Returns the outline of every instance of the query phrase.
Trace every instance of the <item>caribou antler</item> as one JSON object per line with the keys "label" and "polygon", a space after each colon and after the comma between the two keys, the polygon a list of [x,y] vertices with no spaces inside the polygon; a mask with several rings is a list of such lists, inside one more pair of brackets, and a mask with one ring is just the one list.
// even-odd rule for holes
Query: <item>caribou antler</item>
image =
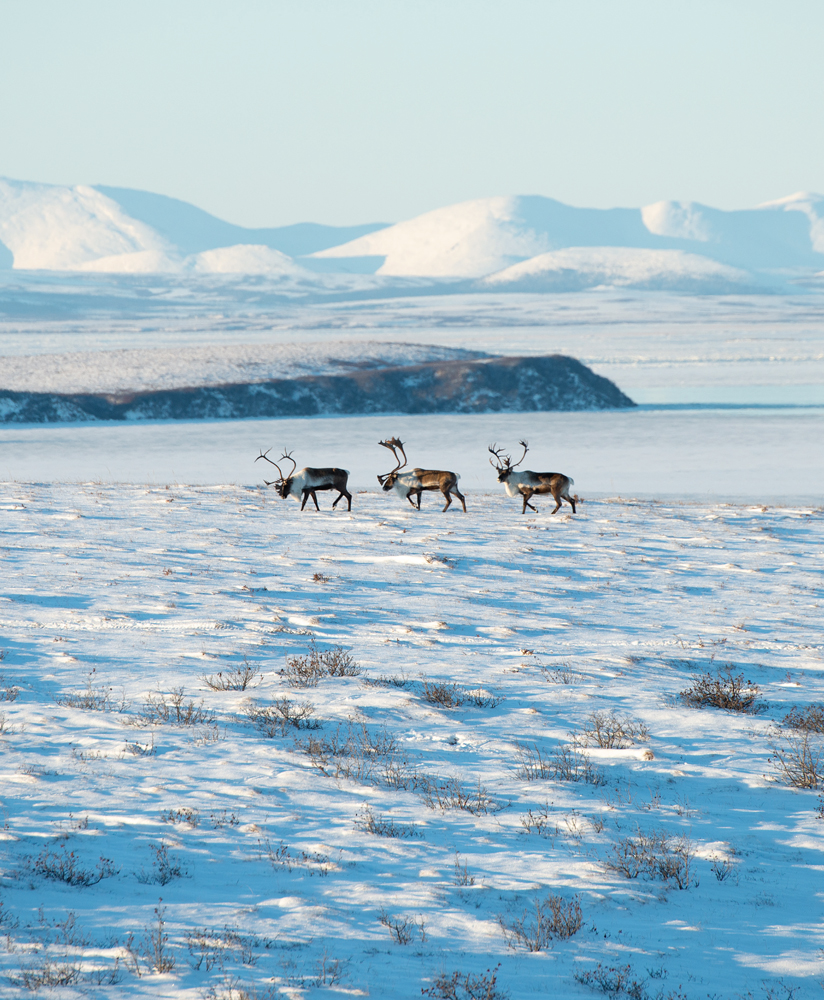
{"label": "caribou antler", "polygon": [[495,456],[495,462],[491,459],[489,459],[490,464],[500,472],[511,467],[511,456],[506,456],[502,457],[503,448],[498,449],[496,444],[494,444],[488,447],[488,451]]}
{"label": "caribou antler", "polygon": [[[262,458],[263,459],[273,465],[277,468],[281,478],[284,479],[282,471],[277,463],[270,459],[268,459],[268,454],[271,448],[265,452],[261,451],[255,460],[256,461]],[[272,484],[264,480],[267,486]]]}
{"label": "caribou antler", "polygon": [[[392,451],[396,460],[396,466],[388,473],[377,477],[382,485],[386,479],[395,472],[404,467],[407,463],[403,442],[397,437],[393,437],[385,441],[377,442],[382,446]],[[398,457],[397,448],[403,456],[403,461]]]}
{"label": "caribou antler", "polygon": [[292,462],[293,468],[289,471],[288,475],[283,477],[285,480],[291,477],[295,471],[297,463],[295,461],[292,457],[292,453],[288,452],[284,451],[284,452],[280,460],[283,461],[287,460]]}
{"label": "caribou antler", "polygon": [[519,443],[524,449],[523,453],[519,460],[515,464],[510,467],[514,469],[519,465],[520,465],[524,459],[528,450],[528,443],[524,440],[520,440]]}

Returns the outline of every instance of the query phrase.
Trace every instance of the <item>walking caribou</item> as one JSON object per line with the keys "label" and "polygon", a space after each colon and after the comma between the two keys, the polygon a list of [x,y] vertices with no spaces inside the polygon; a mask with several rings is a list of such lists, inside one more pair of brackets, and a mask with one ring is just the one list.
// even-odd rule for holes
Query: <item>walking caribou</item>
{"label": "walking caribou", "polygon": [[515,471],[516,467],[521,464],[528,450],[528,443],[522,439],[519,443],[524,450],[520,460],[513,464],[509,455],[502,457],[503,449],[498,449],[494,444],[487,449],[495,458],[495,462],[489,460],[498,471],[498,481],[503,483],[509,496],[520,496],[524,499],[522,513],[526,512],[527,507],[537,512],[537,508],[528,502],[533,495],[551,493],[556,503],[552,515],[560,509],[562,498],[570,504],[574,514],[576,510],[575,499],[569,495],[569,488],[575,481],[562,473],[537,473],[529,470]]}
{"label": "walking caribou", "polygon": [[[452,493],[460,500],[464,512],[466,512],[465,498],[458,489],[457,484],[460,476],[453,472],[416,468],[406,473],[401,473],[401,469],[407,464],[403,443],[396,437],[378,443],[393,452],[397,465],[391,472],[377,477],[384,491],[395,490],[399,495],[408,499],[412,507],[416,506],[413,497],[417,498],[417,509],[420,510],[422,492],[440,490],[447,501],[442,511],[447,511],[452,502]],[[403,462],[398,455],[398,449],[403,456]]]}
{"label": "walking caribou", "polygon": [[351,511],[352,496],[347,487],[349,471],[336,468],[303,468],[295,475],[296,463],[289,452],[284,452],[279,461],[291,461],[294,468],[285,476],[278,463],[268,458],[269,449],[264,454],[263,450],[255,460],[263,459],[277,468],[280,478],[273,482],[264,481],[267,486],[274,485],[279,495],[284,499],[290,496],[297,500],[301,496],[301,512],[304,508],[308,499],[311,495],[317,510],[319,510],[316,491],[337,490],[339,494],[332,505],[333,510],[342,497],[346,497],[349,511]]}

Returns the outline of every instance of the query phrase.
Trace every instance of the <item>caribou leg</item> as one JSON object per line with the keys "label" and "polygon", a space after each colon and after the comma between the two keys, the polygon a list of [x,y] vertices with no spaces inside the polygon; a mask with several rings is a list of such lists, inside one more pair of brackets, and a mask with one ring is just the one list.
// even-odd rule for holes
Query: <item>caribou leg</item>
{"label": "caribou leg", "polygon": [[314,502],[316,508],[319,512],[319,506],[317,500],[316,494],[314,489],[305,489],[303,492],[303,497],[301,507],[301,511],[303,510],[309,497],[311,496]]}
{"label": "caribou leg", "polygon": [[332,505],[333,510],[342,497],[346,496],[348,503],[348,510],[351,511],[351,507],[352,495],[348,491],[342,490]]}
{"label": "caribou leg", "polygon": [[532,510],[537,513],[537,508],[529,502],[529,501],[533,494],[533,491],[527,490],[522,490],[523,501],[523,505],[522,514],[525,514],[528,506]]}
{"label": "caribou leg", "polygon": [[462,504],[463,512],[466,513],[465,498],[458,490],[456,486],[452,491],[458,498]]}

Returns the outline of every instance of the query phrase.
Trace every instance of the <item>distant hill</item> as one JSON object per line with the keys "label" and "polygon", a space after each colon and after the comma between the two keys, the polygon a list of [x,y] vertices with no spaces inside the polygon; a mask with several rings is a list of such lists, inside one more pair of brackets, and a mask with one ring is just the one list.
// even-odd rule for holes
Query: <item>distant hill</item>
{"label": "distant hill", "polygon": [[[223,221],[181,200],[137,190],[105,186],[64,186],[0,179],[0,268],[131,274],[261,276],[279,295],[409,294],[413,284],[417,293],[575,291],[604,286],[701,294],[718,294],[786,289],[791,281],[803,280],[810,289],[824,269],[824,196],[801,193],[748,210],[724,211],[692,202],[663,201],[641,208],[590,209],[573,207],[542,196],[488,197],[444,207],[393,225],[377,223],[342,228],[311,223],[275,228],[246,228]],[[351,277],[351,272],[379,276],[367,281]]]}
{"label": "distant hill", "polygon": [[346,227],[329,226],[313,223],[302,223],[276,228],[246,228],[226,222],[184,201],[158,194],[132,189],[95,185],[94,189],[116,202],[128,215],[152,227],[183,254],[195,254],[204,251],[242,244],[265,246],[293,257],[306,255],[350,241],[386,227],[388,223],[375,223]]}
{"label": "distant hill", "polygon": [[461,203],[432,211],[341,245],[315,254],[324,259],[349,256],[383,256],[384,262],[377,273],[389,275],[473,278],[484,277],[540,255],[567,248],[598,247],[683,251],[749,271],[800,268],[820,270],[824,267],[824,196],[800,194],[750,210],[726,212],[690,202],[662,202],[639,209],[580,209],[540,196],[494,197]]}
{"label": "distant hill", "polygon": [[632,407],[636,404],[613,383],[573,358],[561,355],[432,361],[421,364],[356,370],[342,374],[330,374],[223,385],[200,386],[125,394],[26,392],[0,390],[0,423],[39,422],[47,423],[95,420],[198,419],[230,419],[388,413],[467,413],[601,410]]}

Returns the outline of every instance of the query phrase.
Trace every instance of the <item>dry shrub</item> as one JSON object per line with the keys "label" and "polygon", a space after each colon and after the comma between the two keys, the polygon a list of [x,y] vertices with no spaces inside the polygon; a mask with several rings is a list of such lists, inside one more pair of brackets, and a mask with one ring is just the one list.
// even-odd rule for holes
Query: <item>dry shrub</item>
{"label": "dry shrub", "polygon": [[770,746],[771,754],[770,763],[780,779],[794,787],[813,790],[824,786],[824,745],[808,729],[800,729],[793,732],[777,734]]}
{"label": "dry shrub", "polygon": [[679,692],[679,697],[688,704],[694,707],[714,707],[731,711],[753,713],[759,711],[762,706],[756,700],[761,692],[758,686],[745,679],[743,673],[735,673],[736,668],[732,663],[719,668],[716,674],[709,672],[692,675],[692,687]]}
{"label": "dry shrub", "polygon": [[693,883],[692,866],[695,856],[690,839],[684,835],[672,836],[662,830],[642,831],[639,827],[635,836],[621,838],[613,845],[612,856],[604,862],[607,868],[629,879],[644,877],[650,880],[658,880],[675,884],[678,889],[687,889]]}
{"label": "dry shrub", "polygon": [[81,978],[81,969],[79,963],[64,961],[54,961],[47,957],[43,957],[39,962],[23,966],[20,970],[19,976],[11,977],[13,983],[34,993],[44,986],[50,991],[56,988],[72,986],[78,983]]}
{"label": "dry shrub", "polygon": [[793,729],[806,731],[820,734],[824,733],[824,706],[817,704],[812,704],[802,707],[795,706],[782,720],[783,725]]}
{"label": "dry shrub", "polygon": [[290,687],[315,687],[321,678],[326,676],[337,677],[353,677],[361,674],[361,669],[350,654],[339,645],[331,649],[319,651],[313,641],[308,656],[288,657],[286,668],[280,672]]}
{"label": "dry shrub", "polygon": [[263,705],[252,699],[245,706],[247,717],[262,733],[270,738],[284,735],[289,729],[304,730],[317,729],[321,727],[321,722],[312,718],[316,707],[309,702],[297,703],[287,698],[280,698],[267,705]]}
{"label": "dry shrub", "polygon": [[257,666],[250,664],[245,657],[243,663],[235,666],[225,672],[219,672],[215,675],[204,675],[203,680],[210,689],[218,691],[244,691],[260,675],[260,670]]}
{"label": "dry shrub", "polygon": [[295,854],[282,840],[277,847],[272,847],[268,838],[263,838],[259,843],[262,854],[266,856],[273,868],[284,869],[291,873],[294,869],[305,870],[311,875],[317,874],[321,876],[326,876],[330,870],[336,870],[336,866],[327,855],[317,852],[309,852],[300,850]]}
{"label": "dry shrub", "polygon": [[74,851],[67,851],[64,845],[59,850],[53,851],[46,847],[35,859],[27,859],[27,866],[33,874],[55,881],[59,881],[69,885],[86,887],[97,884],[105,878],[113,877],[119,870],[111,859],[101,856],[94,868],[85,867]]}
{"label": "dry shrub", "polygon": [[529,809],[526,814],[520,817],[520,822],[526,833],[534,833],[552,841],[561,833],[560,828],[557,824],[554,811],[548,802],[535,810]]}
{"label": "dry shrub", "polygon": [[540,665],[539,669],[548,683],[567,685],[579,683],[585,680],[585,675],[580,672],[575,670],[566,663],[557,668],[551,668],[544,665]]}
{"label": "dry shrub", "polygon": [[592,969],[574,972],[574,977],[576,981],[592,988],[597,988],[603,993],[616,997],[622,994],[632,1000],[648,1000],[648,994],[645,988],[645,980],[637,978],[630,965],[620,967],[608,966],[599,963]]}
{"label": "dry shrub", "polygon": [[158,845],[149,845],[153,856],[152,867],[149,871],[142,869],[136,875],[137,880],[145,884],[154,884],[165,885],[178,878],[185,877],[187,873],[178,857],[169,853],[168,845],[162,843]]}
{"label": "dry shrub", "polygon": [[603,772],[593,765],[588,755],[570,746],[560,746],[547,755],[535,744],[524,744],[516,743],[516,756],[518,763],[516,771],[517,776],[528,781],[537,780],[552,780],[582,782],[600,786],[606,782]]}
{"label": "dry shrub", "polygon": [[162,822],[173,824],[186,824],[193,829],[199,826],[200,820],[199,813],[197,810],[187,807],[182,807],[178,809],[172,809],[161,811],[160,818]]}
{"label": "dry shrub", "polygon": [[571,734],[574,745],[583,747],[594,746],[601,748],[626,748],[637,742],[643,742],[649,739],[649,728],[640,720],[628,717],[620,717],[615,712],[593,711],[587,717],[585,724],[575,733]]}
{"label": "dry shrub", "polygon": [[582,913],[578,896],[569,901],[549,893],[543,900],[536,898],[533,902],[532,908],[526,908],[521,916],[516,918],[499,917],[499,922],[510,949],[520,945],[532,952],[545,950],[553,939],[566,940],[575,935],[582,925]]}
{"label": "dry shrub", "polygon": [[431,987],[421,989],[421,994],[439,1000],[507,1000],[509,992],[497,986],[497,976],[500,964],[493,969],[487,969],[485,973],[476,975],[455,971],[451,973],[443,972],[436,976]]}
{"label": "dry shrub", "polygon": [[494,708],[504,700],[502,697],[493,695],[483,689],[465,690],[455,683],[439,682],[430,681],[426,676],[421,676],[422,696],[425,701],[449,709],[457,708],[465,704],[470,704],[484,708],[488,707]]}
{"label": "dry shrub", "polygon": [[382,674],[375,678],[363,677],[362,682],[365,686],[372,687],[392,687],[400,689],[404,689],[408,687],[413,683],[405,673],[401,672],[399,676]]}
{"label": "dry shrub", "polygon": [[475,786],[466,787],[455,777],[446,779],[420,778],[420,785],[427,805],[432,809],[449,810],[460,810],[478,815],[499,812],[505,805],[495,801],[479,780]]}
{"label": "dry shrub", "polygon": [[193,701],[185,702],[184,688],[172,688],[169,694],[159,692],[148,696],[138,716],[139,724],[146,725],[164,723],[181,726],[210,725],[214,724],[214,713],[203,708],[202,701],[197,704]]}
{"label": "dry shrub", "polygon": [[383,727],[372,732],[366,724],[349,719],[346,723],[339,724],[333,732],[320,737],[308,737],[296,744],[317,770],[329,777],[350,779],[366,785],[381,785],[393,788],[413,789],[419,786],[421,780],[398,740]]}
{"label": "dry shrub", "polygon": [[[123,713],[128,707],[128,703],[123,697],[116,699],[112,695],[113,688],[94,684],[96,668],[93,668],[88,675],[86,688],[80,691],[72,692],[55,696],[55,701],[59,706],[78,708],[85,710],[115,712]],[[14,700],[12,697],[5,700]]]}
{"label": "dry shrub", "polygon": [[410,943],[416,935],[422,942],[426,941],[425,923],[423,917],[406,917],[390,915],[381,907],[378,919],[381,924],[387,927],[394,941],[399,944],[406,945]]}
{"label": "dry shrub", "polygon": [[274,944],[272,940],[241,932],[239,928],[227,925],[220,929],[196,928],[186,933],[185,938],[190,957],[190,964],[196,971],[203,967],[208,971],[217,966],[223,972],[227,962],[233,960],[247,967],[254,967],[260,959],[259,950],[269,950]]}
{"label": "dry shrub", "polygon": [[414,824],[404,824],[396,823],[393,819],[372,813],[371,807],[367,804],[361,811],[356,814],[355,828],[367,833],[388,838],[420,838],[424,836]]}

